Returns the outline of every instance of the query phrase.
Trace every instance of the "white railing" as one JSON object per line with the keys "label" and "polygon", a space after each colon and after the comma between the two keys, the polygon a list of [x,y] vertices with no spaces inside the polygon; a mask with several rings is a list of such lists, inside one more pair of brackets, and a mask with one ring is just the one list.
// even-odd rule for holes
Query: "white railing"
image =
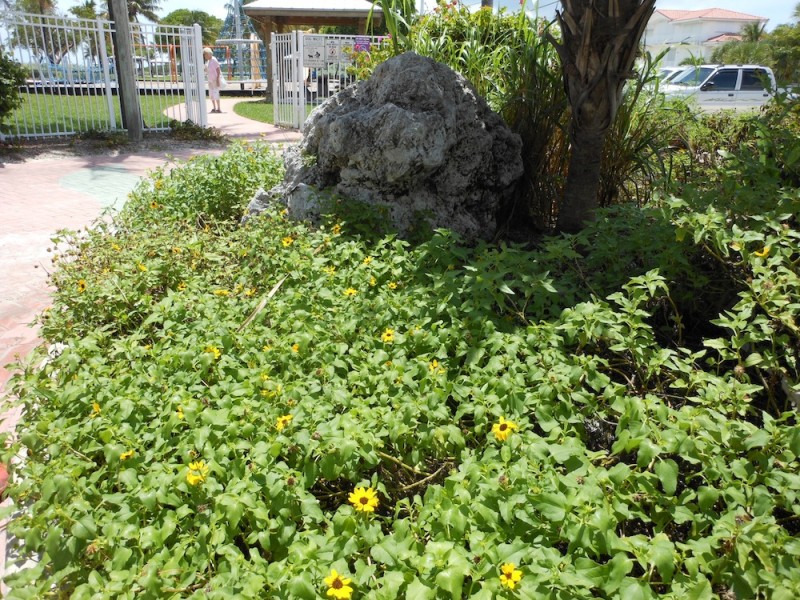
{"label": "white railing", "polygon": [[30,138],[69,135],[89,130],[116,130],[119,123],[119,100],[114,94],[115,73],[108,59],[107,49],[112,31],[112,23],[104,20],[72,19],[61,17],[18,13],[6,15],[0,28],[0,47],[23,65],[27,72],[26,83],[22,90],[23,104],[12,116],[9,131],[12,136]]}
{"label": "white railing", "polygon": [[312,109],[357,79],[352,69],[354,53],[370,50],[386,40],[382,37],[308,34],[296,31],[288,34],[272,34],[271,42],[274,118],[275,124],[299,129]]}
{"label": "white railing", "polygon": [[[113,22],[100,19],[81,19],[24,13],[7,12],[0,19],[0,50],[19,62],[28,73],[22,91],[23,104],[8,120],[7,135],[18,138],[33,138],[67,136],[92,131],[115,131],[123,129],[112,40],[115,31]],[[138,96],[129,101],[140,102],[144,131],[168,130],[171,119],[182,121],[190,120],[201,126],[207,125],[204,80],[199,28],[131,23],[131,33]]]}

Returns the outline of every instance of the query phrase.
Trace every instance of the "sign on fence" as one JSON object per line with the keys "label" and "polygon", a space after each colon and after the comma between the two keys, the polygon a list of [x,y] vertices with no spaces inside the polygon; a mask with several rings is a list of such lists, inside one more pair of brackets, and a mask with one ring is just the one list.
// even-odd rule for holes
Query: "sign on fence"
{"label": "sign on fence", "polygon": [[300,128],[312,109],[357,79],[352,68],[354,53],[370,51],[374,45],[379,44],[384,38],[380,37],[307,34],[296,31],[288,34],[272,34],[271,43],[273,87],[274,121],[276,125]]}

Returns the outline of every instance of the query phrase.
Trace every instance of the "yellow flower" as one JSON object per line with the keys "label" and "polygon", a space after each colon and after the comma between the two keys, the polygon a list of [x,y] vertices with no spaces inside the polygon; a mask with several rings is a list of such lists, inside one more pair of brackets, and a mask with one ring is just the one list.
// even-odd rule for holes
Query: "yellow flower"
{"label": "yellow flower", "polygon": [[176,415],[179,420],[183,420],[185,416],[183,410],[181,406],[178,406],[178,407],[176,411]]}
{"label": "yellow flower", "polygon": [[762,258],[768,256],[770,252],[770,246],[763,246],[762,250],[754,252],[754,255]]}
{"label": "yellow flower", "polygon": [[270,375],[266,373],[262,373],[260,377],[261,377],[261,380],[265,382],[271,379]]}
{"label": "yellow flower", "polygon": [[501,569],[500,581],[503,586],[513,590],[522,577],[522,572],[516,568],[515,563],[506,563],[501,566],[500,571]]}
{"label": "yellow flower", "polygon": [[300,348],[299,344],[296,343],[291,346],[291,351],[296,353],[299,352]]}
{"label": "yellow flower", "polygon": [[215,359],[219,359],[221,355],[221,352],[216,346],[210,345],[204,349],[204,352],[208,353],[213,355]]}
{"label": "yellow flower", "polygon": [[216,289],[218,290],[214,290],[213,294],[219,296],[224,296],[226,297],[230,295],[230,292],[226,289]]}
{"label": "yellow flower", "polygon": [[185,282],[180,282],[177,287],[178,291],[182,291],[186,289],[187,285]]}
{"label": "yellow flower", "polygon": [[290,413],[289,415],[285,415],[278,418],[276,422],[276,429],[281,432],[291,421],[293,417]]}
{"label": "yellow flower", "polygon": [[247,288],[249,289],[245,290],[245,295],[246,297],[250,297],[254,296],[256,292],[256,288]]}
{"label": "yellow flower", "polygon": [[431,373],[436,374],[441,374],[445,372],[445,370],[440,364],[436,358],[429,363],[429,369]]}
{"label": "yellow flower", "polygon": [[377,283],[375,278],[373,275],[370,279],[369,284],[370,286],[374,287],[376,284]]}
{"label": "yellow flower", "polygon": [[201,460],[202,461],[191,462],[189,465],[189,471],[187,472],[186,479],[189,484],[193,486],[203,482],[208,477],[209,469],[205,462]]}
{"label": "yellow flower", "polygon": [[112,243],[111,248],[112,246],[112,250],[116,251],[120,251],[121,250],[121,246],[120,245],[116,243]]}
{"label": "yellow flower", "polygon": [[158,209],[159,207],[158,203],[155,200],[150,203],[150,208],[153,209]]}
{"label": "yellow flower", "polygon": [[517,425],[511,421],[507,421],[504,417],[500,417],[500,421],[493,426],[492,431],[498,441],[505,441],[512,432],[513,430],[517,429]]}
{"label": "yellow flower", "polygon": [[361,512],[372,513],[378,506],[379,501],[376,492],[370,487],[356,487],[353,493],[349,495],[348,499],[357,511]]}
{"label": "yellow flower", "polygon": [[92,402],[92,412],[91,417],[94,418],[100,415],[101,411],[100,405],[96,402]]}
{"label": "yellow flower", "polygon": [[123,461],[127,460],[133,457],[135,453],[134,450],[130,450],[123,452],[120,456],[120,460]]}
{"label": "yellow flower", "polygon": [[344,295],[350,297],[351,297],[357,294],[357,290],[351,287],[349,287],[344,291]]}
{"label": "yellow flower", "polygon": [[394,338],[394,330],[390,328],[386,328],[382,335],[381,336],[381,340],[386,343],[390,343],[393,342]]}
{"label": "yellow flower", "polygon": [[370,256],[368,256],[363,259],[363,263],[364,265],[368,265],[372,262],[373,258]]}
{"label": "yellow flower", "polygon": [[84,293],[86,290],[87,285],[85,280],[84,279],[80,279],[77,284],[77,288],[79,293]]}
{"label": "yellow flower", "polygon": [[156,179],[154,186],[156,190],[161,189],[163,186],[163,181],[159,179],[157,181]]}
{"label": "yellow flower", "polygon": [[265,352],[267,352],[271,350],[273,348],[269,345],[265,345],[262,347],[262,351]]}
{"label": "yellow flower", "polygon": [[295,240],[291,236],[287,236],[283,238],[282,239],[282,244],[284,247],[288,247],[292,245],[293,244]]}
{"label": "yellow flower", "polygon": [[393,282],[389,282],[388,285],[389,289],[394,290],[398,287],[398,284],[396,282],[392,281]]}
{"label": "yellow flower", "polygon": [[144,264],[140,263],[137,266],[138,270],[142,272],[146,272],[148,270],[146,266]]}
{"label": "yellow flower", "polygon": [[336,267],[334,266],[327,266],[329,267],[324,267],[323,269],[327,274],[332,276],[335,272],[336,271]]}
{"label": "yellow flower", "polygon": [[328,586],[327,596],[331,597],[337,600],[349,600],[353,592],[353,588],[350,587],[351,579],[342,576],[333,568],[330,575],[324,579],[324,583]]}
{"label": "yellow flower", "polygon": [[341,233],[341,225],[339,224],[335,224],[332,228],[332,232],[337,235]]}
{"label": "yellow flower", "polygon": [[172,249],[172,253],[176,254],[180,254],[182,251],[183,250],[179,247],[173,247]]}

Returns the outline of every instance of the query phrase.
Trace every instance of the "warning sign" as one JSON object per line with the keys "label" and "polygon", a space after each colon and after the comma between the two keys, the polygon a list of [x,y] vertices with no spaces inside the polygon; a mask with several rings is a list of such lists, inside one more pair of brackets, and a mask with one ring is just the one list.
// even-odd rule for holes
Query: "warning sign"
{"label": "warning sign", "polygon": [[365,36],[339,36],[333,37],[325,35],[303,35],[303,66],[307,68],[321,68],[327,65],[344,63],[349,64],[352,60],[351,54],[356,48],[364,49],[369,47],[369,38]]}
{"label": "warning sign", "polygon": [[305,35],[303,38],[303,67],[315,68],[324,67],[326,62],[326,43],[325,36],[321,35]]}

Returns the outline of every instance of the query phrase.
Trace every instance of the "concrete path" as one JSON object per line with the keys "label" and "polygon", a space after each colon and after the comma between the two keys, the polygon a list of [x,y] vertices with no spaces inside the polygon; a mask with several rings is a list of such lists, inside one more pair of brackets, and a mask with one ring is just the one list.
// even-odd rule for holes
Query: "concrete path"
{"label": "concrete path", "polygon": [[[53,234],[62,229],[78,229],[89,225],[101,216],[105,209],[121,206],[140,178],[155,168],[169,162],[171,157],[184,160],[201,153],[219,153],[223,151],[184,147],[178,150],[153,151],[137,154],[96,155],[33,159],[18,163],[0,163],[0,270],[3,274],[0,284],[0,432],[13,431],[20,417],[20,408],[10,408],[11,389],[6,389],[13,367],[9,364],[26,355],[40,342],[33,320],[50,303],[47,270],[51,268],[52,253],[48,252]],[[222,114],[209,114],[209,125],[234,139],[288,143],[300,140],[300,132],[285,130],[237,116],[232,107],[242,99],[222,98]],[[5,524],[0,526],[0,558],[6,556]],[[0,560],[0,583],[3,578],[5,560]],[[4,466],[0,465],[0,487],[2,483]]]}

